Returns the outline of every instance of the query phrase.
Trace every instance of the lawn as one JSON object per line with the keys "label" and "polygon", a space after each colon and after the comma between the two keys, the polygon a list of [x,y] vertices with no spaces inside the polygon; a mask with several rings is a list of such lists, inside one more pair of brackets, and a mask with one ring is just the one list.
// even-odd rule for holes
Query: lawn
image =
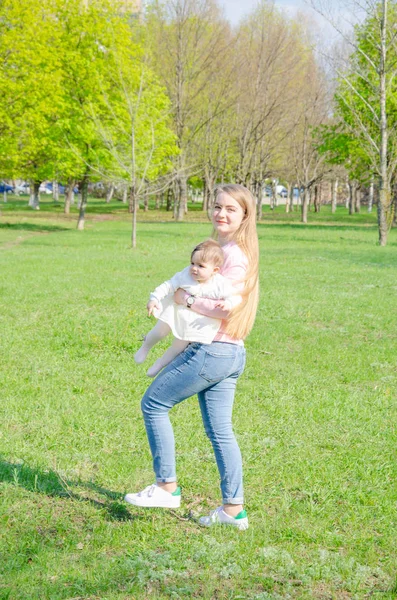
{"label": "lawn", "polygon": [[[153,482],[150,457],[139,406],[147,381],[144,365],[135,366],[133,354],[151,323],[144,313],[149,291],[187,264],[192,245],[211,234],[205,215],[196,210],[187,223],[172,223],[165,212],[139,212],[138,249],[131,251],[129,218],[119,203],[93,202],[85,232],[75,231],[76,213],[67,218],[49,201],[40,211],[30,212],[17,201],[1,204],[0,231],[0,390],[0,598],[14,600],[58,599],[111,600],[190,598],[241,600],[396,598],[397,455],[396,350],[397,232],[392,230],[387,248],[377,247],[376,214],[349,217],[343,208],[331,216],[328,209],[310,217],[311,225],[300,226],[298,214],[268,213],[258,227],[261,252],[261,299],[255,328],[246,343],[248,362],[237,391],[234,421],[244,460],[246,504],[251,526],[245,533],[223,528],[201,529],[196,517],[219,504],[218,476],[212,452],[203,430],[195,397],[173,410],[179,476],[184,495],[181,510],[137,509],[123,503],[123,495]],[[166,346],[165,342],[152,353],[153,360]]]}

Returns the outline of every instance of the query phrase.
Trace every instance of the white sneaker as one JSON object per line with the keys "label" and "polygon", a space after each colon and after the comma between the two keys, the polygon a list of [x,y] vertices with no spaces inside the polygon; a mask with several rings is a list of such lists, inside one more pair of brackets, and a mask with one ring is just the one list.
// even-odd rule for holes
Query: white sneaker
{"label": "white sneaker", "polygon": [[166,491],[154,484],[147,487],[139,493],[130,493],[125,496],[125,501],[133,505],[143,507],[177,508],[180,508],[181,498],[181,489],[179,487],[172,493]]}
{"label": "white sneaker", "polygon": [[216,524],[222,524],[234,526],[240,530],[244,530],[248,529],[248,519],[247,514],[245,510],[243,510],[235,517],[230,516],[223,511],[223,506],[218,507],[218,508],[211,512],[209,516],[201,517],[199,520],[200,525],[204,526],[209,527]]}

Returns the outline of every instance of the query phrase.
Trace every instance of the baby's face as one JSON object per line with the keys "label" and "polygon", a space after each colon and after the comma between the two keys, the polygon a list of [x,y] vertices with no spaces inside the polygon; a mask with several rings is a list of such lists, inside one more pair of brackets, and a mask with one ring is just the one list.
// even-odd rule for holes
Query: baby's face
{"label": "baby's face", "polygon": [[204,262],[201,260],[202,256],[200,252],[195,252],[192,257],[190,269],[190,273],[193,279],[199,283],[203,283],[209,280],[215,273],[219,271],[219,268],[208,262]]}

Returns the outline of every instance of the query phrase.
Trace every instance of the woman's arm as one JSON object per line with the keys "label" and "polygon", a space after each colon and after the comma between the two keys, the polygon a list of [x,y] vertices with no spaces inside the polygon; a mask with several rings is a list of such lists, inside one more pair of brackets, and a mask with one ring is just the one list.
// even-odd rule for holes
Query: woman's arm
{"label": "woman's arm", "polygon": [[[201,298],[197,297],[191,308],[194,312],[206,316],[223,320],[228,318],[231,310],[224,310],[216,306],[219,301],[215,299]],[[227,265],[226,268],[222,269],[222,275],[232,283],[236,289],[236,291],[242,291],[244,285],[243,281],[245,277],[246,269],[245,265],[239,264],[235,264],[233,265]],[[182,289],[178,289],[174,295],[174,301],[178,304],[186,306],[186,300],[190,295]]]}
{"label": "woman's arm", "polygon": [[[219,300],[196,297],[194,303],[189,309],[199,314],[210,317],[215,318],[222,319],[222,320],[227,318],[230,312],[229,310],[223,310],[220,308],[215,308]],[[187,306],[186,300],[190,295],[181,288],[179,288],[174,295],[174,302],[180,305]]]}

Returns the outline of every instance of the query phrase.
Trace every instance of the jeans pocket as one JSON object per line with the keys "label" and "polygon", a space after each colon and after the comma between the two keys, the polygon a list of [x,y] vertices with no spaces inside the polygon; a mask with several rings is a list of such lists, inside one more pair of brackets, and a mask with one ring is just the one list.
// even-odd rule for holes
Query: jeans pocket
{"label": "jeans pocket", "polygon": [[226,353],[218,353],[206,351],[201,369],[199,375],[204,379],[210,383],[213,383],[221,381],[234,373],[237,360],[235,349],[231,353],[230,350]]}

